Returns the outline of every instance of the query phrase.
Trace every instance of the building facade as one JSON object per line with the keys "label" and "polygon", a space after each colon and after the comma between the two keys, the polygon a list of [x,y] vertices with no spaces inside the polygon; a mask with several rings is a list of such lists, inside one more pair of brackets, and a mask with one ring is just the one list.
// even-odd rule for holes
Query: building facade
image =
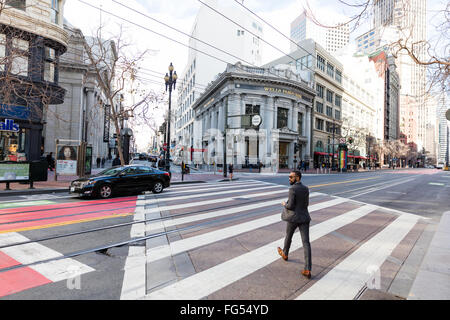
{"label": "building facade", "polygon": [[[313,71],[311,80],[315,85],[316,95],[314,103],[314,110],[312,114],[312,141],[310,153],[313,158],[314,167],[329,166],[336,166],[336,153],[333,161],[333,148],[336,152],[341,135],[342,119],[342,100],[344,88],[342,83],[343,69],[343,65],[320,45],[312,39],[308,39],[300,42],[300,46],[305,49],[300,49],[291,53],[291,57],[285,56],[266,64],[265,67],[275,67],[281,64],[288,64],[300,71],[302,69],[302,65]],[[297,60],[292,61],[292,57]]]}
{"label": "building facade", "polygon": [[64,102],[60,105],[50,105],[44,114],[45,126],[43,130],[45,153],[56,152],[56,140],[70,140],[77,144],[85,142],[92,147],[92,156],[95,162],[97,158],[108,158],[111,152],[109,148],[112,136],[112,128],[109,118],[105,117],[109,112],[110,106],[101,90],[97,84],[96,77],[88,62],[85,50],[85,38],[80,30],[67,23],[63,26],[68,35],[68,50],[60,57],[59,66],[59,83],[66,91]]}
{"label": "building facade", "polygon": [[[392,49],[392,44],[400,39],[410,48],[414,45],[414,52],[419,60],[425,61],[426,55],[425,49],[426,37],[426,0],[408,0],[404,1],[388,0],[378,0],[373,2],[372,12],[373,18],[371,30],[356,39],[359,50],[367,54],[371,54],[381,49],[387,50]],[[425,108],[426,86],[426,71],[425,66],[415,63],[405,51],[399,51],[395,60],[400,81],[400,105],[399,113],[403,115],[399,120],[399,136],[405,137],[409,145],[421,150],[425,145],[427,130],[427,113]]]}
{"label": "building facade", "polygon": [[[260,66],[263,46],[259,39],[263,37],[262,24],[252,17],[239,6],[216,0],[206,0],[205,3],[240,25],[240,27],[202,4],[198,12],[190,34],[192,37],[189,41],[190,47],[195,49],[189,49],[187,64],[183,72],[178,74],[177,86],[178,90],[177,103],[173,113],[175,121],[171,134],[179,148],[190,148],[193,144],[194,115],[192,105],[204,91],[207,85],[215,80],[217,76],[224,71],[228,63],[234,64],[239,61],[249,65]],[[228,54],[213,48],[207,44],[225,50]],[[212,57],[220,58],[221,61]]]}
{"label": "building facade", "polygon": [[275,172],[280,168],[292,168],[297,167],[301,160],[308,162],[311,158],[310,150],[311,138],[312,104],[315,93],[312,86],[312,82],[303,80],[301,75],[290,69],[258,68],[243,65],[239,62],[234,65],[228,65],[225,71],[212,83],[192,106],[195,114],[194,131],[194,148],[185,156],[190,157],[195,164],[203,164],[223,166],[232,163],[234,168],[257,167],[260,162],[265,170]]}
{"label": "building facade", "polygon": [[64,100],[65,91],[59,84],[59,58],[67,50],[67,35],[62,23],[64,0],[42,0],[36,1],[19,0],[11,1],[3,7],[0,13],[0,122],[14,124],[13,130],[0,130],[0,161],[28,161],[40,159],[44,149],[42,138],[43,122],[43,113],[49,104],[60,105]]}
{"label": "building facade", "polygon": [[295,51],[299,49],[298,44],[302,41],[310,38],[313,39],[327,51],[333,53],[346,46],[349,42],[349,28],[347,24],[333,28],[328,28],[320,26],[315,23],[308,17],[305,11],[291,23],[290,32],[291,39],[295,42],[290,45],[291,52]]}

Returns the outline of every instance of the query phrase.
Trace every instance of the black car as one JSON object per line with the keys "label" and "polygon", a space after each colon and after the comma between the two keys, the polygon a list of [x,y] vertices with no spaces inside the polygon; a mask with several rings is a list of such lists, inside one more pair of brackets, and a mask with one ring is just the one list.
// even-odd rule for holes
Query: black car
{"label": "black car", "polygon": [[125,166],[118,166],[110,168],[88,178],[83,178],[72,181],[70,188],[70,193],[76,193],[82,196],[91,196],[104,198],[108,198],[114,195],[118,195],[132,191],[133,192],[151,191],[155,193],[161,193],[163,189],[170,186],[170,176],[168,172],[162,171],[148,166],[130,165]]}

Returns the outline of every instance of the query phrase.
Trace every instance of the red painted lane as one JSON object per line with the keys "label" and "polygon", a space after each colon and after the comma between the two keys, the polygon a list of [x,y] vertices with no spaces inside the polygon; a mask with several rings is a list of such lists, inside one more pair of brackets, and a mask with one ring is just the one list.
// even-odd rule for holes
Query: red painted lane
{"label": "red painted lane", "polygon": [[124,214],[134,212],[134,209],[130,208],[126,208],[124,209],[117,209],[109,211],[96,213],[87,214],[56,218],[52,219],[27,222],[19,223],[15,223],[3,225],[0,225],[0,232],[2,231],[9,230],[14,231],[14,230],[23,228],[50,225],[58,223],[71,221],[72,222],[93,218],[118,215],[119,214]]}
{"label": "red painted lane", "polygon": [[63,203],[45,205],[24,207],[16,208],[0,209],[0,215],[4,214],[24,212],[25,213],[30,211],[43,210],[48,210],[60,208],[75,207],[82,207],[100,204],[107,204],[128,201],[137,200],[137,196],[131,196],[133,197],[114,198],[110,199],[98,200],[90,200],[77,202]]}
{"label": "red painted lane", "polygon": [[[127,207],[129,211],[134,211],[136,204],[136,200],[125,201],[127,202],[114,203],[110,203],[92,206],[72,207],[65,209],[62,208],[58,210],[45,210],[33,212],[13,214],[8,215],[0,216],[0,223],[5,223],[18,221],[35,219],[56,217],[64,215],[79,214],[96,211],[106,210],[115,211]],[[48,221],[51,219],[45,219]]]}
{"label": "red painted lane", "polygon": [[28,267],[22,268],[11,270],[4,272],[0,272],[0,297],[13,294],[28,289],[46,284],[53,282],[39,273]]}
{"label": "red painted lane", "polygon": [[7,255],[1,251],[0,252],[0,269],[7,268],[21,264],[19,262],[12,258]]}

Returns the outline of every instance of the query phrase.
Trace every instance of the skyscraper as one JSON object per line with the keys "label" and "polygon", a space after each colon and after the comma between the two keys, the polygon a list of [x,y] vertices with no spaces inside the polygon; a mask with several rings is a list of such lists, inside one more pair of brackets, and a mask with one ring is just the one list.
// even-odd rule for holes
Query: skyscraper
{"label": "skyscraper", "polygon": [[[263,38],[263,31],[261,23],[254,19],[238,5],[231,3],[214,0],[205,0],[206,4],[222,14],[220,14],[205,5],[200,7],[191,31],[190,47],[196,49],[189,49],[187,64],[183,72],[179,74],[178,89],[178,104],[175,111],[176,121],[174,128],[178,147],[184,146],[184,150],[188,151],[193,147],[194,114],[191,107],[196,100],[204,91],[207,84],[215,80],[216,76],[226,69],[227,63],[233,64],[239,61],[245,64],[256,66],[261,65],[262,47],[259,38]],[[224,51],[216,50],[206,44],[211,45]],[[236,22],[239,26],[227,19],[228,18]],[[190,162],[190,156],[184,159]],[[221,58],[221,61],[213,57]]]}
{"label": "skyscraper", "polygon": [[[390,44],[400,39],[408,48],[412,48],[414,42],[414,52],[419,60],[424,61],[425,57],[426,25],[426,0],[377,0],[373,2],[373,29],[356,39],[359,45],[364,40],[360,38],[369,35],[376,37],[368,41],[368,48],[363,42],[359,49],[364,52],[371,49],[371,43],[375,44],[372,48],[374,51],[380,49],[380,47]],[[407,140],[410,145],[415,145],[419,151],[425,146],[426,136],[426,123],[427,119],[425,109],[426,77],[425,66],[418,64],[404,51],[395,52],[397,56],[396,60],[397,70],[399,74],[401,87],[400,94],[400,132],[406,135]],[[390,48],[395,50],[395,45]]]}
{"label": "skyscraper", "polygon": [[[349,42],[349,29],[348,25],[338,26],[340,27],[331,28],[320,26],[310,19],[305,11],[291,23],[290,33],[291,39],[297,44],[306,39],[311,38],[324,48],[327,52],[332,53],[346,46]],[[291,52],[297,50],[298,46],[291,42]],[[338,23],[332,22],[336,24]]]}

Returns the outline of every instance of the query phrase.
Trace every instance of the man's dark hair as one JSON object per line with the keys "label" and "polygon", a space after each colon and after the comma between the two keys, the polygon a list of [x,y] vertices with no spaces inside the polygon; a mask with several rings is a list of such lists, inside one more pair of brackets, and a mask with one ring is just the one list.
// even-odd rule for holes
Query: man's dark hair
{"label": "man's dark hair", "polygon": [[298,177],[301,179],[302,175],[300,171],[298,170],[293,170],[292,172]]}

